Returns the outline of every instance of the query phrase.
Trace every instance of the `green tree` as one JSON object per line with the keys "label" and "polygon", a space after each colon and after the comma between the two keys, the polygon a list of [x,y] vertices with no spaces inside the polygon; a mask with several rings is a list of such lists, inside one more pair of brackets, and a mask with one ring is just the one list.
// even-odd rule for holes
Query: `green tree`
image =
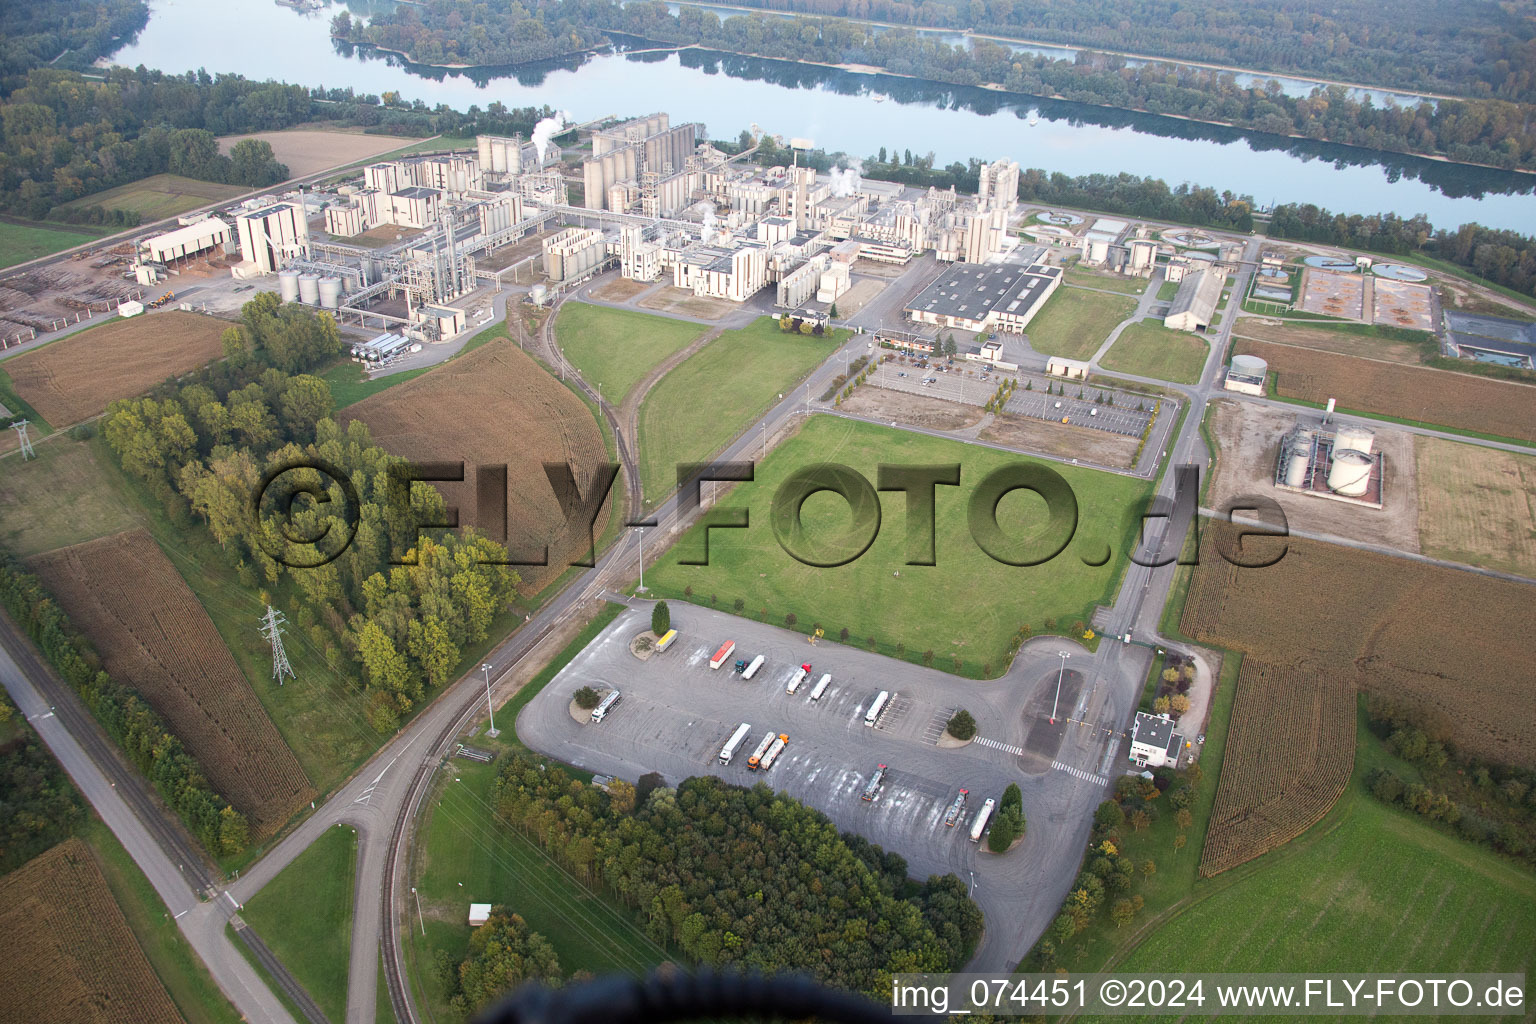
{"label": "green tree", "polygon": [[413,620],[408,627],[407,651],[420,667],[430,688],[436,688],[449,680],[460,659],[460,649],[453,641],[449,630],[436,614],[428,614],[417,620]]}
{"label": "green tree", "polygon": [[670,611],[666,601],[658,601],[653,608],[651,620],[651,632],[658,637],[664,636],[671,628]]}
{"label": "green tree", "polygon": [[588,685],[580,688],[575,692],[574,701],[577,706],[584,710],[592,710],[600,703],[601,697],[596,689]]}
{"label": "green tree", "polygon": [[245,816],[227,804],[220,813],[219,831],[221,851],[226,855],[237,855],[243,852],[248,843],[249,835],[248,825]]}
{"label": "green tree", "polygon": [[977,725],[972,715],[966,709],[960,709],[952,716],[947,725],[946,730],[952,737],[961,740],[969,740],[975,736],[977,729]]}

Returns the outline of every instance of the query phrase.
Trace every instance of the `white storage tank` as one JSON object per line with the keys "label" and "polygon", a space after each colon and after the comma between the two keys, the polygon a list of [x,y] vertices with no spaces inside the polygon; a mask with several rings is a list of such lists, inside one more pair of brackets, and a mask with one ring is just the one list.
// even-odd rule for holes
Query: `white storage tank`
{"label": "white storage tank", "polygon": [[335,276],[325,276],[318,281],[319,304],[322,308],[335,310],[339,307],[341,292],[341,279]]}
{"label": "white storage tank", "polygon": [[1359,426],[1341,426],[1336,433],[1334,444],[1335,451],[1346,450],[1369,454],[1372,450],[1374,434],[1370,429]]}
{"label": "white storage tank", "polygon": [[1312,446],[1309,439],[1298,437],[1291,442],[1287,451],[1287,460],[1284,479],[1286,486],[1300,488],[1305,486]]}
{"label": "white storage tank", "polygon": [[1239,375],[1263,378],[1267,375],[1267,362],[1259,357],[1246,354],[1233,355],[1231,362],[1231,371]]}
{"label": "white storage tank", "polygon": [[283,303],[289,303],[299,301],[299,275],[296,270],[286,269],[279,272],[278,277],[278,287],[280,299]]}
{"label": "white storage tank", "polygon": [[298,280],[299,301],[308,305],[318,305],[319,299],[319,275],[314,273],[304,273],[299,275]]}
{"label": "white storage tank", "polygon": [[532,286],[529,295],[531,301],[536,305],[542,306],[546,301],[548,292],[547,288],[544,284],[540,283]]}
{"label": "white storage tank", "polygon": [[1351,497],[1361,497],[1367,493],[1373,464],[1371,456],[1362,452],[1353,450],[1341,450],[1335,447],[1332,464],[1328,479],[1329,488],[1339,494]]}

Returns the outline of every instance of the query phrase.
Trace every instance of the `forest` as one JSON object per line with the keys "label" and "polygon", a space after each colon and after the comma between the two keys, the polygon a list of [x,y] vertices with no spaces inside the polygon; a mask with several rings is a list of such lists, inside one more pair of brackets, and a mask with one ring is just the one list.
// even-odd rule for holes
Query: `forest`
{"label": "forest", "polygon": [[149,12],[145,0],[28,0],[24,3],[7,4],[5,11],[5,31],[0,37],[0,94],[11,91],[29,69],[45,64],[72,70],[88,68],[100,57],[108,54],[147,23]]}
{"label": "forest", "polygon": [[982,930],[982,914],[967,896],[965,884],[952,875],[910,882],[905,860],[850,834],[840,835],[826,816],[760,784],[747,790],[712,778],[690,778],[671,790],[655,775],[643,777],[637,787],[615,781],[606,792],[576,780],[560,767],[515,754],[501,766],[496,786],[496,810],[504,824],[534,838],[583,881],[604,886],[640,915],[654,940],[677,947],[688,959],[714,966],[769,972],[800,970],[825,983],[878,996],[887,990],[891,972],[957,970],[969,957]]}
{"label": "forest", "polygon": [[61,768],[43,745],[35,732],[17,713],[4,692],[0,690],[0,876],[8,873],[67,837],[86,820],[83,805]]}
{"label": "forest", "polygon": [[365,423],[337,424],[327,381],[306,372],[337,356],[342,344],[333,319],[263,292],[244,305],[240,324],[224,331],[225,359],[141,398],[114,402],[101,419],[101,431],[126,471],[147,484],[174,525],[187,530],[203,523],[249,591],[282,587],[294,620],[337,673],[355,663],[364,679],[368,721],[383,734],[392,731],[437,688],[455,676],[464,649],[487,638],[493,618],[509,606],[519,577],[506,566],[506,549],[472,533],[418,533],[417,524],[445,522],[444,500],[434,488],[406,484],[405,463],[372,443]]}
{"label": "forest", "polygon": [[1366,215],[1334,213],[1311,204],[1287,204],[1274,208],[1268,232],[1271,238],[1316,242],[1393,255],[1425,255],[1462,267],[1493,283],[1536,298],[1536,237],[1469,223],[1453,229],[1437,229],[1421,214],[1407,219],[1392,213]]}
{"label": "forest", "polygon": [[1433,0],[1338,0],[1325,6],[1300,0],[1058,0],[1045,4],[1016,0],[735,0],[741,6],[822,16],[868,19],[902,25],[944,28],[1227,65],[1275,73],[1296,73],[1335,80],[1536,103],[1536,27],[1527,4],[1459,4],[1452,14]]}
{"label": "forest", "polygon": [[334,38],[400,52],[414,62],[442,66],[473,65],[510,65],[564,56],[606,42],[601,33],[589,24],[583,24],[564,13],[562,0],[528,5],[513,3],[495,8],[483,3],[462,3],[457,0],[430,0],[423,4],[401,4],[366,21],[343,10],[332,19],[331,28]]}

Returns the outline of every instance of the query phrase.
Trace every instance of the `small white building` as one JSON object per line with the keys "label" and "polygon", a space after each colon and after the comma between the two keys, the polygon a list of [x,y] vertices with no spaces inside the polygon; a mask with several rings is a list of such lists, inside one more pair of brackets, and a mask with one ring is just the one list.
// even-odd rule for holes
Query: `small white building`
{"label": "small white building", "polygon": [[1168,715],[1151,715],[1144,712],[1137,712],[1133,726],[1130,759],[1140,767],[1159,767],[1176,764],[1184,738],[1174,731],[1174,722]]}
{"label": "small white building", "polygon": [[1070,379],[1086,379],[1090,370],[1090,362],[1053,356],[1048,359],[1047,366],[1048,375],[1064,377]]}
{"label": "small white building", "polygon": [[120,302],[117,311],[124,318],[135,316],[143,313],[145,308],[142,302],[131,300]]}
{"label": "small white building", "polygon": [[489,903],[471,903],[469,906],[468,921],[469,926],[480,926],[487,922],[493,905]]}
{"label": "small white building", "polygon": [[417,308],[413,314],[420,325],[429,332],[435,332],[439,340],[447,340],[457,335],[466,329],[466,312],[458,307],[428,304]]}

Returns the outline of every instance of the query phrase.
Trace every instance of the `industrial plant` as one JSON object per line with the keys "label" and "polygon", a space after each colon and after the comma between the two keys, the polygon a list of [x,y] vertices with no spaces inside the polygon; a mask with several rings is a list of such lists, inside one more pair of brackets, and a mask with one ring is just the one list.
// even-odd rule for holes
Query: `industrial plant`
{"label": "industrial plant", "polygon": [[1384,507],[1384,455],[1374,450],[1375,433],[1364,426],[1329,424],[1331,413],[1315,426],[1299,423],[1281,439],[1273,484],[1283,490],[1379,509]]}

